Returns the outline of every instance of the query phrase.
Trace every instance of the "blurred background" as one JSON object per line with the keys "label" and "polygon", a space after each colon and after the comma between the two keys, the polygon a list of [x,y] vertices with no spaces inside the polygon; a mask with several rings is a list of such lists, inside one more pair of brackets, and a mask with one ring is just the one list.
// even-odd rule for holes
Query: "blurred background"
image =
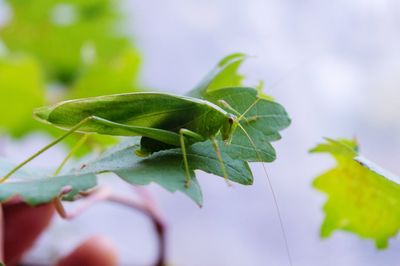
{"label": "blurred background", "polygon": [[[244,64],[241,72],[247,75],[247,84],[256,84],[261,78],[265,83],[265,91],[286,107],[293,121],[291,127],[283,132],[283,140],[274,144],[278,154],[277,161],[267,166],[282,214],[294,265],[398,265],[400,241],[392,240],[387,250],[377,251],[372,241],[361,240],[354,235],[338,232],[326,240],[319,239],[319,228],[324,216],[321,210],[326,197],[311,188],[312,179],[335,163],[327,156],[310,155],[306,152],[324,137],[358,137],[363,155],[395,173],[400,173],[398,159],[400,155],[400,91],[400,3],[394,0],[280,1],[276,0],[220,1],[158,1],[111,1],[44,0],[36,1],[0,0],[0,131],[0,154],[17,162],[41,147],[59,132],[33,122],[30,114],[33,107],[64,99],[146,89],[159,90],[181,94],[192,88],[223,56],[233,52],[242,52],[255,56]],[[199,178],[204,194],[204,207],[200,209],[182,194],[172,195],[154,185],[149,187],[168,223],[168,255],[172,265],[231,265],[287,265],[287,258],[276,212],[264,173],[259,165],[253,165],[256,185],[248,187],[237,185],[230,188],[218,178],[200,172]],[[65,253],[89,235],[100,232],[113,239],[119,249],[122,265],[148,265],[156,252],[152,229],[145,218],[118,207],[102,204],[91,209],[81,217],[69,223],[57,219],[26,259],[32,261],[46,261]],[[68,149],[61,146],[43,155],[33,164],[44,167],[60,162]],[[100,138],[91,140],[92,148],[102,149],[116,140]],[[127,190],[120,181],[115,188]]]}

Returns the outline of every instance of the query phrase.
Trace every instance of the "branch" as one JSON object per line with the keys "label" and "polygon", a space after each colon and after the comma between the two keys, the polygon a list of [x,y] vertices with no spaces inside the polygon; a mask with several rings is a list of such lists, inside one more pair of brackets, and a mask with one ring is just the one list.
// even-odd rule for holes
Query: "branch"
{"label": "branch", "polygon": [[[67,213],[58,198],[53,202],[58,205],[57,208],[61,217],[68,220],[75,218],[83,213],[87,209],[99,202],[104,201],[108,201],[129,207],[145,215],[151,220],[158,239],[158,254],[156,260],[153,265],[156,266],[166,266],[166,240],[165,233],[166,229],[164,221],[161,217],[156,209],[154,201],[144,189],[136,188],[137,193],[141,196],[143,202],[138,202],[133,199],[113,194],[109,188],[102,187],[86,192],[80,193],[81,196],[85,198],[85,200],[78,208],[71,212]],[[65,189],[66,193],[68,193],[68,189]]]}

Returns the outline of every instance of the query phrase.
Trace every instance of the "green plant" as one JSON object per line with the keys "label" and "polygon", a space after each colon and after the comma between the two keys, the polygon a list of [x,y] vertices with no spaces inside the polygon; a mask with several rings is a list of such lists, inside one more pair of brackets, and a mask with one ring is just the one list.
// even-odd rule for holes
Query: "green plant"
{"label": "green plant", "polygon": [[[213,71],[190,93],[190,97],[173,96],[160,93],[132,94],[73,101],[40,110],[36,113],[43,119],[61,127],[73,129],[17,167],[4,161],[0,162],[0,174],[6,177],[3,181],[7,180],[11,173],[15,174],[11,180],[0,185],[0,200],[5,201],[15,196],[32,205],[54,202],[60,214],[65,218],[72,218],[78,214],[67,214],[61,204],[61,200],[74,200],[84,197],[90,197],[99,200],[109,200],[138,209],[151,217],[160,236],[160,241],[164,241],[159,219],[155,215],[151,208],[135,204],[109,192],[106,188],[97,188],[96,175],[106,172],[112,172],[132,185],[145,185],[151,182],[155,182],[170,191],[181,191],[202,206],[202,193],[194,171],[197,169],[220,176],[244,185],[252,185],[253,177],[248,162],[272,162],[276,157],[275,151],[270,143],[280,139],[279,132],[289,126],[290,120],[283,107],[261,92],[261,88],[243,87],[241,83],[241,77],[236,71],[246,57],[242,54],[233,54],[223,59]],[[122,135],[137,135],[146,137],[132,137],[112,148],[98,158],[68,169],[55,169],[56,176],[51,177],[53,172],[39,172],[33,169],[27,170],[19,168],[42,152],[78,130],[85,132],[95,132]],[[115,108],[106,108],[96,113],[103,119],[108,119],[112,122],[97,119],[100,123],[83,124],[92,108],[84,109],[94,101],[93,107],[103,106],[109,99],[113,104],[117,99],[126,101],[133,100],[145,114],[156,114],[153,118],[163,126],[157,127],[152,124],[142,128],[143,124],[136,122],[121,124],[124,119],[132,120],[133,116],[129,112],[129,117],[114,113]],[[221,116],[221,122],[213,126],[209,120],[198,119],[199,112],[192,116],[183,116],[181,111],[169,113],[161,110],[174,110],[178,107],[187,106],[194,110],[200,111],[200,115],[209,112]],[[176,133],[184,126],[194,121],[194,127],[188,127],[202,137],[202,141],[195,139],[180,147],[182,138]],[[214,146],[207,134],[201,133],[209,125],[216,138]],[[139,156],[133,152],[144,147],[150,153],[147,157]],[[230,122],[237,123],[241,130],[231,130]],[[144,95],[154,97],[145,102],[139,102]],[[231,120],[233,111],[240,117],[236,122]],[[163,265],[165,257],[159,256],[157,265]],[[191,185],[187,186],[188,171],[192,180]],[[14,178],[23,180],[20,182],[11,182]],[[187,164],[182,162],[183,155],[187,160]],[[229,128],[221,131],[225,123]],[[229,144],[223,141],[230,137]],[[147,105],[153,100],[155,105]],[[74,105],[72,109],[68,109],[70,104]],[[216,153],[216,146],[220,147]],[[124,115],[127,109],[123,109]]]}
{"label": "green plant", "polygon": [[[51,127],[38,123],[31,119],[32,107],[49,104],[68,99],[95,96],[107,94],[137,91],[142,89],[138,81],[138,75],[140,64],[140,56],[131,39],[124,33],[117,29],[125,22],[124,17],[119,10],[119,1],[113,0],[90,1],[62,0],[26,1],[6,0],[12,14],[11,18],[4,26],[0,27],[0,41],[5,47],[7,52],[0,55],[0,86],[2,93],[0,100],[0,112],[6,112],[12,107],[14,112],[0,118],[0,130],[16,138],[20,138],[37,131],[45,132],[53,136],[58,136],[58,131]],[[81,155],[92,150],[93,147],[116,143],[111,137],[92,136],[90,140],[76,153]],[[71,137],[66,143],[72,147],[77,140]]]}

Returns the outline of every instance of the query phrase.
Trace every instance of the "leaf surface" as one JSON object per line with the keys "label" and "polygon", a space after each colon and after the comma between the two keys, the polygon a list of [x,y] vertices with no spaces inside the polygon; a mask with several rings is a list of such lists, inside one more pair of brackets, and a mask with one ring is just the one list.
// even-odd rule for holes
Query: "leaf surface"
{"label": "leaf surface", "polygon": [[[80,192],[85,191],[94,187],[97,185],[96,176],[92,174],[78,175],[69,175],[53,177],[50,177],[43,171],[32,169],[22,170],[17,172],[9,182],[0,184],[0,202],[4,202],[14,196],[19,196],[25,202],[31,205],[36,205],[50,202],[59,195],[63,188],[69,187],[73,190],[63,197],[64,200],[73,200],[76,195]],[[3,160],[0,160],[0,176],[4,175],[15,166]]]}
{"label": "leaf surface", "polygon": [[[113,172],[129,183],[136,185],[146,185],[152,182],[156,183],[163,187],[167,190],[172,192],[179,191],[183,192],[198,204],[202,206],[202,195],[200,187],[192,171],[192,185],[188,188],[184,187],[186,178],[182,160],[182,154],[180,149],[170,149],[154,153],[150,156],[146,157],[140,157],[135,154],[135,150],[139,149],[139,138],[130,138],[128,141],[112,149],[96,160],[87,164],[83,169],[79,169],[72,172],[73,173],[85,174],[107,172]],[[223,176],[219,162],[212,147],[211,142],[207,142],[197,143],[189,146],[187,152],[189,163],[191,170],[200,170],[221,176]],[[252,175],[247,163],[239,160],[233,160],[225,154],[224,159],[229,177],[232,181],[247,185],[252,184]]]}
{"label": "leaf surface", "polygon": [[400,228],[400,181],[398,177],[388,173],[375,164],[367,160],[358,154],[358,146],[355,141],[347,140],[337,140],[327,139],[327,142],[319,145],[310,151],[316,153],[327,153],[333,156],[337,162],[337,166],[316,178],[313,184],[315,188],[327,194],[328,199],[324,206],[325,218],[321,228],[321,236],[325,238],[330,236],[336,230],[345,230],[353,233],[361,237],[374,240],[378,248],[387,248],[389,239],[397,235]]}
{"label": "leaf surface", "polygon": [[211,72],[192,90],[187,93],[187,95],[192,97],[199,98],[205,98],[205,94],[212,91],[223,88],[228,87],[240,86],[244,77],[237,72],[239,68],[247,56],[241,53],[234,53],[223,58]]}
{"label": "leaf surface", "polygon": [[[251,162],[273,162],[276,158],[276,153],[270,142],[281,139],[280,131],[286,128],[290,125],[291,121],[283,106],[273,101],[260,97],[256,89],[248,87],[233,87],[231,88],[225,88],[210,92],[205,95],[206,99],[219,105],[227,111],[232,113],[231,108],[237,111],[237,116],[244,115],[240,122],[243,128],[237,127],[235,131],[230,144],[226,146],[226,152],[233,158]],[[220,103],[221,100],[228,104],[229,108]]]}

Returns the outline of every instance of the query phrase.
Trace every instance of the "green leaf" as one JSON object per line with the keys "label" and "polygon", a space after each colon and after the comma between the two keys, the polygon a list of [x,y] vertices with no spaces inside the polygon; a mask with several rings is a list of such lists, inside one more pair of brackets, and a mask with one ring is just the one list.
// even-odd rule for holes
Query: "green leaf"
{"label": "green leaf", "polygon": [[242,86],[243,75],[238,74],[238,70],[240,66],[247,57],[245,54],[239,53],[234,53],[223,58],[213,70],[192,90],[186,95],[198,98],[204,98],[204,95],[208,92],[227,87]]}
{"label": "green leaf", "polygon": [[[31,205],[36,205],[50,202],[59,195],[63,188],[69,187],[73,190],[63,197],[64,200],[73,200],[76,195],[80,192],[85,191],[96,186],[97,185],[96,176],[92,174],[78,175],[71,175],[51,177],[45,174],[45,171],[31,169],[29,170],[21,170],[16,173],[11,180],[13,182],[7,182],[0,185],[0,202],[4,202],[14,196],[19,196],[25,202]],[[10,164],[4,160],[0,160],[0,176],[4,175],[15,166]]]}
{"label": "green leaf", "polygon": [[333,156],[337,162],[337,166],[316,178],[313,184],[315,188],[327,194],[328,199],[324,207],[326,216],[321,228],[321,233],[322,237],[328,237],[336,230],[346,230],[362,237],[374,240],[378,248],[386,248],[388,245],[388,240],[396,235],[400,228],[400,178],[388,173],[359,155],[357,143],[353,140],[337,140],[327,139],[327,142],[316,147],[310,152],[327,153]]}
{"label": "green leaf", "polygon": [[[247,161],[272,161],[276,158],[275,151],[269,142],[280,139],[279,131],[290,125],[290,119],[282,106],[275,102],[260,98],[255,88],[228,88],[217,90],[206,95],[211,100],[217,102],[217,99],[222,99],[243,114],[249,107],[253,106],[246,114],[242,124],[252,141],[243,132],[239,127],[236,131],[230,144],[226,144],[222,141],[218,142],[229,179],[240,184],[249,185],[253,183],[253,177]],[[182,154],[180,149],[168,149],[154,153],[148,157],[138,157],[134,152],[140,148],[139,138],[134,138],[126,143],[113,149],[94,161],[86,165],[83,170],[77,170],[78,174],[113,172],[131,184],[140,185],[145,185],[153,182],[157,183],[169,191],[182,191],[200,205],[202,204],[202,198],[200,188],[196,180],[189,189],[185,189],[185,173],[182,161]],[[190,169],[199,170],[219,176],[223,176],[220,164],[210,141],[196,143],[187,147],[187,153]]]}
{"label": "green leaf", "polygon": [[[187,149],[187,153],[190,167],[193,169],[196,169],[222,177],[223,177],[223,173],[221,169],[220,163],[218,159],[215,151],[210,141],[205,141],[207,142],[197,143],[192,145]],[[237,183],[244,185],[249,185],[253,184],[253,177],[250,169],[247,163],[243,160],[239,160],[235,158],[230,157],[228,152],[226,150],[229,146],[224,143],[223,141],[219,141],[218,144],[221,151],[222,158],[228,175],[228,179]],[[180,149],[177,149],[176,151],[181,158],[182,154]]]}
{"label": "green leaf", "polygon": [[[237,128],[229,145],[220,140],[218,142],[229,179],[240,184],[249,185],[253,183],[253,177],[247,162],[273,161],[276,157],[276,153],[270,142],[281,139],[279,132],[289,126],[290,120],[284,108],[279,104],[264,97],[257,89],[246,87],[227,87],[203,92],[203,98],[219,105],[227,111],[241,114],[245,113],[241,122],[242,128]],[[150,156],[145,158],[137,156],[134,151],[140,149],[139,138],[134,138],[133,141],[117,147],[96,160],[88,164],[82,169],[76,171],[80,174],[108,172],[113,172],[131,184],[144,185],[154,181],[169,191],[182,191],[200,205],[202,201],[201,191],[196,179],[188,190],[185,186],[186,177],[182,161],[182,154],[180,148],[173,148],[169,145],[160,145],[156,143],[157,149],[163,151],[155,152]],[[140,99],[141,95],[129,95],[133,99],[128,101],[128,95],[121,96],[121,105],[132,104],[128,115],[115,115],[116,108],[104,109],[105,103],[118,100],[114,95],[111,100],[110,96],[101,98],[104,103],[98,104],[96,99],[85,100],[84,105],[94,100],[100,108],[102,118],[114,117],[123,121],[129,120],[133,125],[152,126],[153,120],[157,122],[154,126],[159,126],[160,122],[179,125],[188,123],[194,119],[204,128],[208,128],[205,123],[211,123],[210,120],[198,118],[191,99],[175,96],[167,101],[158,99],[167,95],[146,93],[144,96],[153,98],[142,103]],[[223,177],[223,172],[215,151],[210,141],[196,143],[187,147],[187,153],[190,170],[200,170]],[[71,115],[84,115],[89,112],[99,114],[91,108],[79,111],[80,107],[72,105],[79,102],[69,102],[71,108],[64,112],[67,120],[71,122]],[[54,118],[55,112],[64,106],[60,104],[53,107],[38,110],[37,115],[43,119]],[[184,118],[174,119],[187,109],[178,108],[173,103],[177,100],[182,101],[191,106],[189,115]],[[140,117],[142,111],[146,113],[145,120]],[[224,65],[231,61],[232,57],[220,64]],[[199,102],[202,108],[208,107],[203,102]],[[80,121],[85,117],[80,117],[75,121]],[[224,100],[228,107],[219,101]],[[133,114],[135,118],[126,119]],[[170,113],[169,109],[178,113]],[[168,113],[166,117],[160,115]],[[155,99],[156,105],[152,104]],[[122,134],[120,130],[118,134]]]}
{"label": "green leaf", "polygon": [[95,174],[107,172],[113,172],[129,183],[135,185],[146,185],[152,182],[158,183],[162,187],[171,192],[182,191],[200,205],[202,204],[202,196],[200,188],[196,179],[194,177],[192,184],[189,189],[185,189],[185,175],[181,163],[181,158],[168,158],[168,156],[161,156],[158,154],[154,154],[150,157],[143,158],[136,155],[135,152],[139,147],[140,138],[128,138],[130,139],[118,145],[106,152],[97,159],[84,165],[83,168],[72,170],[70,174]]}
{"label": "green leaf", "polygon": [[[240,80],[236,74],[238,68],[243,58],[239,55],[233,55],[222,61],[219,65],[220,69],[209,81],[203,89],[196,91],[202,93],[201,97],[218,105],[230,113],[239,113],[241,127],[237,128],[230,143],[217,140],[228,176],[231,181],[246,185],[253,184],[253,178],[248,162],[257,161],[272,161],[276,158],[275,151],[269,142],[280,139],[279,131],[290,125],[290,119],[282,106],[266,98],[257,89],[245,87],[223,87],[235,85]],[[129,183],[136,185],[145,185],[153,182],[157,183],[169,191],[181,191],[191,198],[198,204],[202,205],[202,196],[200,187],[195,176],[195,170],[199,170],[219,176],[224,176],[221,166],[213,146],[210,141],[200,142],[187,146],[187,154],[192,180],[190,188],[185,187],[186,176],[183,164],[181,149],[168,146],[144,158],[136,156],[135,151],[139,149],[139,138],[135,137],[105,153],[101,157],[78,168],[68,173],[70,177],[90,175],[106,172],[113,172]],[[133,124],[152,129],[162,123],[170,127],[165,127],[171,135],[184,124],[206,132],[216,131],[205,136],[213,136],[222,126],[221,121],[228,125],[228,120],[225,112],[212,104],[192,98],[168,95],[158,93],[146,94],[142,97],[158,97],[152,104],[147,100],[138,105],[138,95],[132,95],[132,99],[122,96],[117,106],[122,104],[130,110],[126,115],[118,114],[116,108],[105,108],[94,99],[100,115],[103,119],[108,117],[120,119],[122,123],[128,121]],[[71,115],[78,122],[87,117],[93,109],[80,109],[75,106],[76,102],[68,102],[69,109],[63,111],[63,119],[69,123],[77,124],[71,120]],[[36,115],[46,120],[53,115],[53,111],[63,105],[58,105],[48,108],[42,108],[37,111]],[[174,101],[191,105],[189,109],[176,108]],[[121,135],[122,128],[116,129],[114,123],[106,125],[112,127],[116,135]],[[107,96],[100,98],[107,103],[109,98],[115,101],[117,96]],[[175,138],[176,142],[168,144],[179,146],[179,138]],[[134,119],[129,116],[133,114],[140,115]],[[216,119],[216,114],[222,115],[221,120]],[[167,116],[160,115],[171,109]],[[153,139],[162,140],[154,136],[146,136]],[[141,112],[152,115],[140,116]],[[184,112],[191,115],[182,116]],[[84,100],[85,105],[91,102]]]}
{"label": "green leaf", "polygon": [[[0,92],[1,90],[0,105],[0,130],[4,131],[14,136],[21,136],[25,131],[30,130],[35,126],[36,122],[32,120],[32,109],[44,104],[45,94],[42,86],[44,86],[40,69],[36,61],[26,57],[8,57],[0,58]],[[29,101],[23,100],[25,99],[29,99]]]}
{"label": "green leaf", "polygon": [[[182,154],[180,149],[173,149],[157,152],[148,157],[140,157],[135,154],[135,150],[139,149],[139,142],[140,138],[130,138],[129,140],[107,152],[98,159],[90,163],[86,164],[84,168],[75,170],[71,173],[87,174],[90,173],[113,172],[129,183],[136,185],[145,185],[153,182],[158,184],[170,192],[181,191],[194,200],[197,204],[202,205],[202,195],[200,187],[197,180],[193,174],[191,186],[188,188],[184,187],[186,178],[182,160]],[[209,141],[201,143],[197,143],[188,147],[187,153],[190,166],[192,170],[198,169],[210,173],[223,176],[219,162],[212,147],[211,143]],[[252,183],[252,175],[247,163],[239,160],[234,160],[224,154],[224,160],[230,180],[243,184],[248,185]]]}
{"label": "green leaf", "polygon": [[[269,162],[276,159],[275,151],[270,142],[280,139],[279,131],[285,128],[291,123],[284,108],[275,102],[258,97],[258,91],[252,88],[239,87],[215,90],[204,96],[216,103],[221,99],[237,112],[246,114],[241,122],[244,130],[237,128],[232,140],[229,144],[219,141],[220,148],[229,179],[235,182],[247,185],[252,184],[253,178],[247,162],[265,161]],[[157,122],[154,127],[165,120],[169,123],[176,123],[176,125],[187,124],[194,119],[200,123],[195,125],[205,128],[211,124],[210,120],[197,117],[195,110],[199,107],[208,109],[200,114],[210,113],[209,106],[198,100],[158,93],[146,93],[142,94],[112,96],[69,102],[46,108],[39,109],[36,114],[43,119],[49,119],[57,125],[62,125],[54,120],[58,111],[70,124],[73,119],[80,121],[90,112],[105,119],[109,117],[123,121],[129,120],[134,126],[152,126],[153,120]],[[162,151],[154,153],[150,156],[145,158],[137,156],[134,151],[139,149],[140,144],[136,142],[127,147],[119,148],[84,167],[83,173],[113,172],[132,184],[147,184],[151,182],[156,182],[170,191],[182,191],[201,205],[200,188],[196,188],[194,192],[185,188],[185,174],[182,164],[182,155],[180,149],[171,149],[171,146],[164,147]],[[199,169],[219,176],[223,176],[220,163],[210,140],[202,143],[196,143],[187,147],[187,154],[190,167],[193,170]],[[129,110],[127,114],[116,114],[118,108],[104,108],[110,101],[117,105],[132,106],[124,111]],[[191,112],[189,116],[179,117],[186,109]],[[117,134],[124,134],[112,123],[112,130],[118,129]],[[184,102],[183,106],[174,104],[175,101]],[[87,105],[93,101],[93,106],[88,109]],[[190,103],[190,108],[181,108]],[[80,108],[81,102],[86,108]],[[145,112],[144,119],[140,116]],[[170,173],[167,177],[163,172]],[[167,118],[161,115],[167,113]],[[84,130],[89,130],[88,124]],[[98,113],[95,108],[100,108]],[[75,114],[78,118],[74,118]]]}
{"label": "green leaf", "polygon": [[[273,162],[276,158],[276,153],[270,142],[279,140],[281,137],[279,132],[289,126],[291,121],[283,106],[273,101],[260,97],[257,89],[246,87],[231,87],[217,90],[206,94],[205,99],[209,100],[229,112],[232,112],[231,107],[239,114],[245,114],[243,119],[240,122],[243,128],[238,127],[235,132],[229,145],[227,145],[225,150],[232,158],[246,161],[257,162]],[[219,102],[222,100],[228,104],[229,108]]]}

